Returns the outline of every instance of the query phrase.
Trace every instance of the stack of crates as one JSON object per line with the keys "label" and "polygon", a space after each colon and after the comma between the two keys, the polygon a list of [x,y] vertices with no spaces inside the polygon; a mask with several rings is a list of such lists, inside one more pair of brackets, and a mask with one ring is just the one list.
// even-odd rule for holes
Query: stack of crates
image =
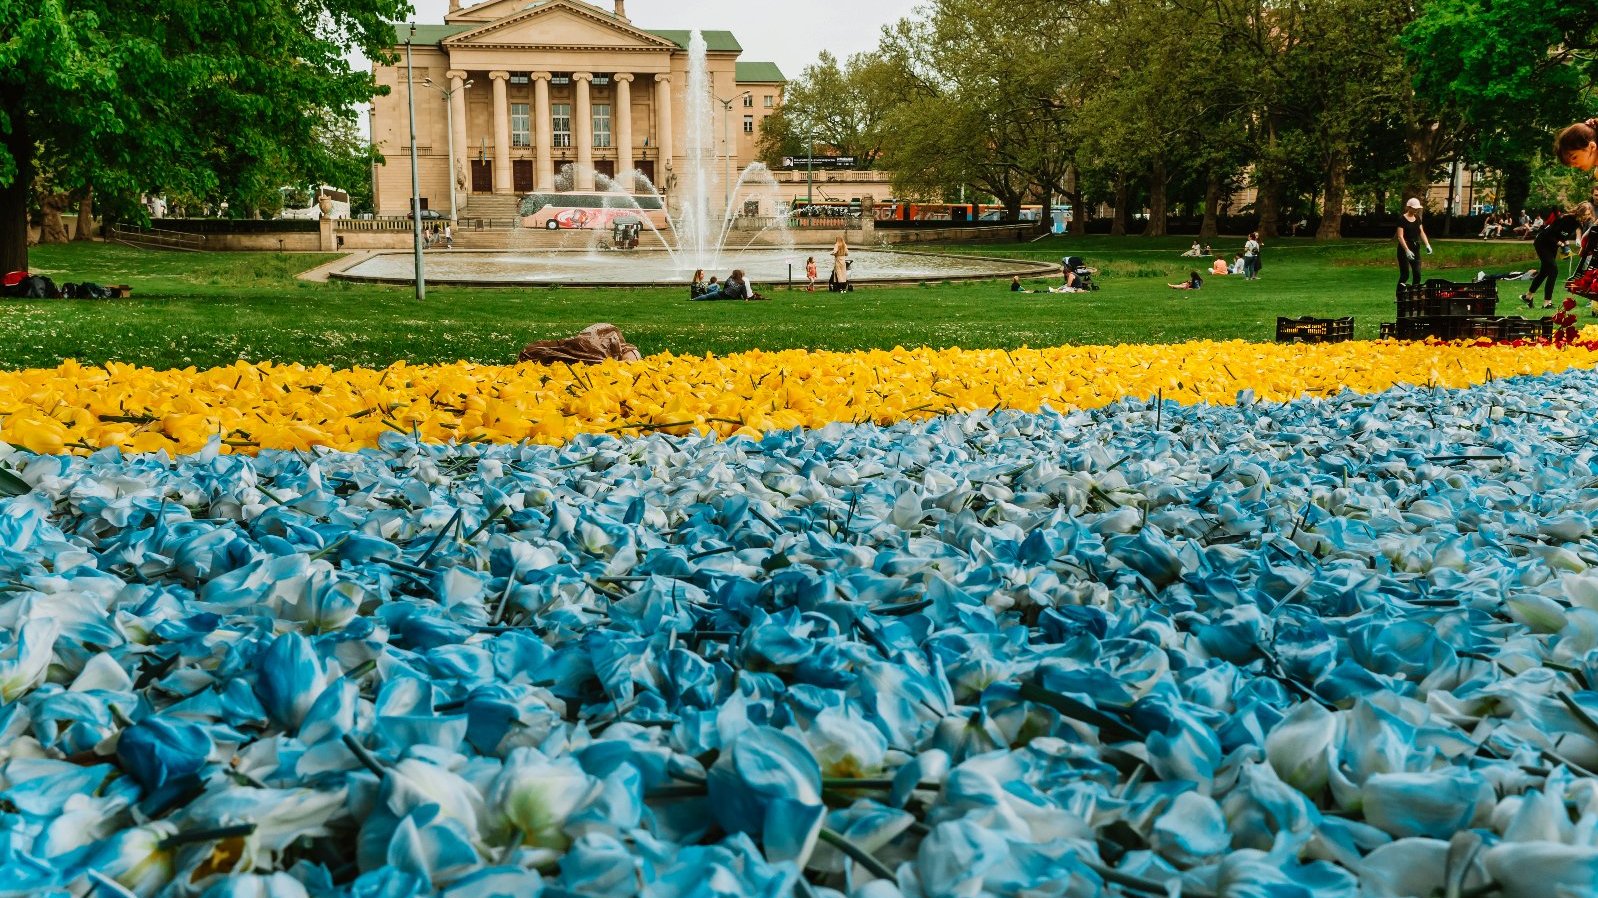
{"label": "stack of crates", "polygon": [[1325,319],[1309,317],[1295,318],[1279,317],[1277,321],[1276,341],[1280,343],[1334,343],[1352,340],[1354,328],[1354,319],[1350,317],[1335,319]]}
{"label": "stack of crates", "polygon": [[1397,290],[1397,322],[1382,325],[1381,336],[1405,340],[1422,340],[1433,337],[1446,341],[1487,339],[1500,342],[1521,339],[1552,338],[1553,319],[1529,320],[1517,317],[1496,317],[1497,288],[1495,279],[1466,284],[1433,279],[1421,285],[1400,284]]}

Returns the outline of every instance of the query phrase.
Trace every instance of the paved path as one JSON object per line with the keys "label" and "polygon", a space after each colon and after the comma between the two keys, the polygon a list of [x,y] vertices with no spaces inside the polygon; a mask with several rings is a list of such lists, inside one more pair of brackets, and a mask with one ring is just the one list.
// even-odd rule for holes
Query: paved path
{"label": "paved path", "polygon": [[326,283],[330,278],[331,274],[353,264],[358,264],[382,252],[373,250],[346,254],[337,259],[297,275],[298,280],[317,283]]}

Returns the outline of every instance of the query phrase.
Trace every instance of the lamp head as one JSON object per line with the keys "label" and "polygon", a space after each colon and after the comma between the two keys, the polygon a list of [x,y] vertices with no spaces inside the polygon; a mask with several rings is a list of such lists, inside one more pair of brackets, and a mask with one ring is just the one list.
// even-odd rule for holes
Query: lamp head
{"label": "lamp head", "polygon": [[462,84],[462,89],[469,88],[475,83],[471,80],[467,80]]}
{"label": "lamp head", "polygon": [[424,85],[433,86],[433,80],[429,77],[425,77],[422,82]]}

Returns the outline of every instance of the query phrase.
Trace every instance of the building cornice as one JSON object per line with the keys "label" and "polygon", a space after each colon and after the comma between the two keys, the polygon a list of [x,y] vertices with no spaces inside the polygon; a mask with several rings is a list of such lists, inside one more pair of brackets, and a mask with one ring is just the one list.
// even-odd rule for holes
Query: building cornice
{"label": "building cornice", "polygon": [[528,22],[557,10],[563,10],[616,33],[625,35],[639,41],[641,45],[636,47],[594,46],[570,46],[535,44],[486,44],[490,48],[525,49],[600,49],[612,51],[661,50],[678,50],[676,43],[644,31],[572,0],[547,0],[542,4],[493,21],[484,23],[479,27],[444,39],[440,44],[446,48],[467,47],[475,49],[486,48],[481,39],[489,36],[493,33]]}
{"label": "building cornice", "polygon": [[669,47],[620,47],[612,45],[549,44],[543,43],[450,43],[444,48],[448,51],[461,50],[536,50],[556,52],[570,51],[581,52],[651,53],[659,53],[673,49]]}

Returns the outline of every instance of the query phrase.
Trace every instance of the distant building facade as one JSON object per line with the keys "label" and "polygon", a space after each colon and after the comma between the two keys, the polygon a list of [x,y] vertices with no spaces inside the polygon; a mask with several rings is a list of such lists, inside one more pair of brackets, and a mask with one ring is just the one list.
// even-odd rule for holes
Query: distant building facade
{"label": "distant building facade", "polygon": [[[682,169],[686,143],[689,30],[643,30],[630,23],[622,0],[608,10],[580,0],[491,0],[466,8],[454,0],[443,24],[396,27],[396,65],[374,64],[374,77],[390,92],[373,100],[371,138],[387,160],[373,172],[377,214],[398,217],[410,212],[411,180],[405,41],[411,39],[420,194],[427,209],[448,214],[452,188],[463,217],[511,217],[517,196],[535,192],[596,190],[609,178],[635,169],[669,196]],[[756,160],[761,121],[781,106],[785,78],[774,63],[741,61],[742,47],[729,31],[704,31],[712,95],[732,105],[712,101],[717,159],[728,158],[724,133],[731,131],[731,162],[738,170]]]}

